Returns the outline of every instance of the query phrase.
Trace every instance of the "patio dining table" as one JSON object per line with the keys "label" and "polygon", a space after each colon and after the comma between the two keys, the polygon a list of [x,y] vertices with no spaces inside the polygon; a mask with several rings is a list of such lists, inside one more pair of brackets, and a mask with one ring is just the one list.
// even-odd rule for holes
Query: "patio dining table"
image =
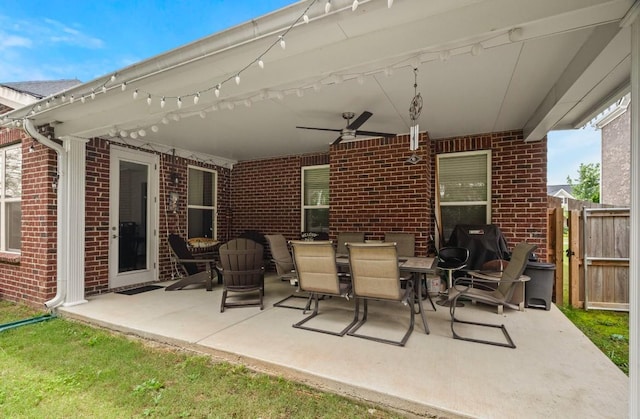
{"label": "patio dining table", "polygon": [[[399,257],[398,260],[400,271],[409,272],[414,280],[414,283],[416,287],[416,294],[415,303],[418,307],[416,314],[420,313],[426,334],[430,334],[422,302],[422,281],[419,275],[426,274],[436,274],[435,258],[431,257]],[[349,260],[348,255],[340,254],[336,254],[336,264],[340,267],[349,267]]]}

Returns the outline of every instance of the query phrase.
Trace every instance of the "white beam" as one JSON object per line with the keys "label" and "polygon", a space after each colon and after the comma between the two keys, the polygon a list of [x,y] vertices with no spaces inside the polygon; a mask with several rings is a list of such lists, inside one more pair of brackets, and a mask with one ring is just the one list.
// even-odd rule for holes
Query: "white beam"
{"label": "white beam", "polygon": [[631,147],[630,159],[631,177],[630,248],[630,309],[629,372],[629,418],[640,418],[639,396],[640,392],[640,338],[639,334],[640,320],[640,262],[640,19],[637,12],[640,8],[640,0],[637,0],[632,8],[633,16],[631,27],[631,59],[632,63],[631,74]]}
{"label": "white beam", "polygon": [[[549,130],[553,129],[561,118],[574,107],[581,97],[580,92],[573,92],[574,87],[591,67],[604,50],[620,31],[619,24],[615,22],[596,28],[591,36],[572,60],[567,68],[555,83],[533,115],[525,125],[524,130],[524,141],[535,141],[544,137]],[[587,94],[586,90],[582,95]]]}

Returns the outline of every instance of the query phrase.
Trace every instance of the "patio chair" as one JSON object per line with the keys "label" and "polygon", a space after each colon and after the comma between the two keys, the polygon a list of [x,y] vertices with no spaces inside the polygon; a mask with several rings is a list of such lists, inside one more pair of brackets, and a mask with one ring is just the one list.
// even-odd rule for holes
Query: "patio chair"
{"label": "patio chair", "polygon": [[341,255],[347,255],[348,251],[346,247],[346,243],[364,243],[365,232],[342,232],[337,234],[336,245],[336,254]]}
{"label": "patio chair", "polygon": [[[219,250],[220,258],[220,264],[222,269],[223,290],[220,309],[221,313],[228,307],[253,306],[260,306],[261,311],[263,307],[264,285],[263,246],[249,239],[239,238],[230,241],[222,245]],[[251,300],[241,299],[241,295],[231,301],[227,301],[229,292],[243,294],[257,292],[259,298]]]}
{"label": "patio chair", "polygon": [[[217,260],[214,258],[212,253],[208,253],[194,256],[187,246],[186,241],[180,236],[176,234],[170,234],[168,238],[169,246],[171,250],[173,259],[185,276],[176,282],[166,287],[164,291],[171,291],[181,289],[190,285],[196,285],[205,284],[207,291],[212,291],[214,272],[218,279],[218,283],[222,283],[220,273],[216,266]],[[203,264],[207,267],[203,270],[198,266]]]}
{"label": "patio chair", "polygon": [[293,252],[295,265],[299,281],[299,289],[310,294],[310,301],[314,301],[314,307],[311,314],[293,325],[292,327],[339,336],[343,336],[357,321],[357,309],[351,323],[338,332],[304,325],[319,314],[319,305],[320,297],[336,296],[348,299],[351,288],[351,284],[340,280],[336,265],[336,254],[331,241],[317,241],[313,242],[303,241],[292,241],[291,245]]}
{"label": "patio chair", "polygon": [[[395,243],[396,245],[398,256],[399,258],[408,257],[415,257],[415,235],[412,233],[385,233],[384,243]],[[426,283],[426,274],[420,276],[420,280],[424,285],[422,289],[424,296],[416,296],[420,298],[428,299],[434,311],[437,311],[434,303],[429,294]]]}
{"label": "patio chair", "polygon": [[[518,305],[510,303],[517,285],[530,279],[522,275],[527,265],[530,255],[538,246],[522,242],[515,247],[509,263],[502,273],[501,277],[490,276],[477,273],[467,277],[462,277],[455,280],[453,287],[449,289],[448,298],[450,302],[451,329],[454,338],[468,341],[512,348],[516,347],[504,324],[494,324],[461,320],[455,317],[456,303],[459,298],[463,298],[498,306],[498,313],[502,315],[502,306],[518,309]],[[457,323],[500,329],[506,339],[506,343],[496,341],[465,337],[457,333],[454,326]],[[474,287],[479,284],[494,283],[498,282],[498,287],[494,290]],[[458,283],[464,281],[464,286]]]}
{"label": "patio chair", "polygon": [[[288,281],[293,285],[298,285],[298,280],[293,261],[287,242],[284,236],[280,234],[274,235],[264,235],[267,240],[278,277],[284,281]],[[302,294],[298,287],[295,292],[281,300],[273,304],[276,307],[299,309],[307,310],[309,306],[309,302],[303,307],[287,304],[287,301],[293,298],[300,298],[309,299],[309,295]]]}
{"label": "patio chair", "polygon": [[[402,278],[400,274],[396,247],[395,243],[367,243],[361,244],[351,243],[347,245],[353,286],[352,292],[356,302],[356,316],[359,315],[358,299],[363,299],[363,318],[346,334],[353,336],[404,347],[413,330],[415,322],[413,281],[409,278]],[[368,318],[368,300],[374,300],[394,302],[399,302],[409,307],[410,315],[409,327],[400,341],[356,333],[364,325]],[[407,282],[404,290],[401,285],[402,280]]]}

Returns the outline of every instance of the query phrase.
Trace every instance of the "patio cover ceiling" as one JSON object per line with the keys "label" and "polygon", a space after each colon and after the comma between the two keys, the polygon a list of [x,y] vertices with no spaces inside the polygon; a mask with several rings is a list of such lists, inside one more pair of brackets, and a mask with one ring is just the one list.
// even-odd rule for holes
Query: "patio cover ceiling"
{"label": "patio cover ceiling", "polygon": [[[434,138],[498,131],[524,129],[526,142],[540,140],[551,129],[578,128],[630,88],[631,50],[629,28],[619,25],[634,0],[396,0],[389,9],[385,0],[364,0],[354,12],[351,8],[352,0],[333,0],[331,13],[325,14],[323,1],[307,0],[136,64],[100,78],[68,90],[63,101],[61,94],[41,101],[41,111],[34,105],[11,112],[10,118],[22,117],[32,110],[37,111],[30,116],[35,125],[54,123],[56,137],[111,137],[116,132],[130,132],[144,130],[146,136],[136,140],[176,148],[204,156],[216,156],[235,161],[326,150],[339,133],[295,129],[297,125],[343,129],[342,112],[351,111],[358,115],[366,109],[374,114],[361,129],[403,134],[410,131],[409,105],[414,93],[414,68],[418,69],[417,89],[425,101],[419,121],[420,129]],[[285,35],[286,47],[283,51],[277,43],[278,36],[299,18],[299,22]],[[214,94],[214,86],[224,80],[219,97]],[[309,24],[300,19],[308,7]],[[264,70],[255,61],[263,54]],[[241,81],[237,86],[233,77],[240,71]],[[197,104],[192,100],[197,91],[201,93]],[[167,104],[162,108],[159,101],[164,95]],[[136,88],[140,93],[135,101],[132,96]],[[182,107],[177,107],[177,96],[182,98]],[[151,106],[145,100],[151,94]]]}

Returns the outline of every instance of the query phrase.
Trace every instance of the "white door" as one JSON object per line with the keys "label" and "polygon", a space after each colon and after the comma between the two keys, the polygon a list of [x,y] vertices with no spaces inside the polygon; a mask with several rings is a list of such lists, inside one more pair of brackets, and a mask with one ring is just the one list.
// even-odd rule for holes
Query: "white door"
{"label": "white door", "polygon": [[153,281],[157,279],[157,261],[158,245],[157,236],[158,202],[157,198],[158,182],[158,156],[153,154],[112,146],[110,166],[110,216],[109,235],[110,239],[109,258],[109,288],[115,288]]}

